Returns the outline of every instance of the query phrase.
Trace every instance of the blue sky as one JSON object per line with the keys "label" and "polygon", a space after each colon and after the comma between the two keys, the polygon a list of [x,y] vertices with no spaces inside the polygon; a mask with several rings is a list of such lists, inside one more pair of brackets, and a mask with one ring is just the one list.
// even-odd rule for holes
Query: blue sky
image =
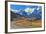
{"label": "blue sky", "polygon": [[15,5],[11,4],[10,7],[11,9],[16,10],[22,9],[22,10],[26,8],[38,8],[38,6],[32,6],[20,5]]}

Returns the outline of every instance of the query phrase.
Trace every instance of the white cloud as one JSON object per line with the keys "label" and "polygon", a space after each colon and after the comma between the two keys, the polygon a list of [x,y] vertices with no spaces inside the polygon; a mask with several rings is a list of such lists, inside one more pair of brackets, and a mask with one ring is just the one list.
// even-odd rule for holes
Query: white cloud
{"label": "white cloud", "polygon": [[39,10],[41,8],[39,7],[36,9]]}
{"label": "white cloud", "polygon": [[21,11],[19,10],[17,10],[11,9],[11,11],[17,13]]}
{"label": "white cloud", "polygon": [[26,12],[32,13],[33,12],[35,8],[26,8],[25,11]]}

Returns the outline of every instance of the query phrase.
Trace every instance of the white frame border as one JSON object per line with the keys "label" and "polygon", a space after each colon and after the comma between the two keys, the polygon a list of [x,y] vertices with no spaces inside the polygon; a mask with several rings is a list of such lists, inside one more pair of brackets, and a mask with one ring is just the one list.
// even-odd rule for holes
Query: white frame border
{"label": "white frame border", "polygon": [[[8,2],[8,32],[15,32],[26,31],[35,31],[40,30],[44,30],[44,4],[40,4],[30,3],[22,3],[24,4],[17,2]],[[33,5],[42,6],[42,28],[32,28],[20,29],[10,29],[10,4],[17,4],[21,5],[19,4],[24,5]]]}

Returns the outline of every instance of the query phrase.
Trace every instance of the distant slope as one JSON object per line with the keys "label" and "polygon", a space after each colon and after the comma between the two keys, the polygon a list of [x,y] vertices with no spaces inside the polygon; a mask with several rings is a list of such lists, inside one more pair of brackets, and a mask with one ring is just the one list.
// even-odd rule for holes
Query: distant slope
{"label": "distant slope", "polygon": [[[26,15],[26,13],[21,11],[20,13],[15,13],[11,11],[11,20],[15,19],[14,18],[18,19],[19,18],[24,17],[30,20],[41,19],[41,12],[36,13],[38,14],[35,13],[36,11],[29,15]],[[21,14],[22,12],[22,16]]]}
{"label": "distant slope", "polygon": [[22,16],[18,14],[11,11],[11,20],[13,20],[13,18],[17,18]]}

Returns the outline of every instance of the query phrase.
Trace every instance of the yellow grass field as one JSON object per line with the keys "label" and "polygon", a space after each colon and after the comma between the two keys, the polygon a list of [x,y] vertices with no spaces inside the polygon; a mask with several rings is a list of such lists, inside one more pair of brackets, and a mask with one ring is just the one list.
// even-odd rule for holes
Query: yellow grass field
{"label": "yellow grass field", "polygon": [[42,26],[42,24],[41,20],[36,20],[30,21],[32,20],[28,20],[25,18],[21,18],[23,19],[17,19],[16,21],[12,21],[12,25],[11,23],[12,26],[10,26],[14,28],[19,27],[17,28],[21,27],[22,29],[22,27],[27,28],[37,28]]}
{"label": "yellow grass field", "polygon": [[32,22],[32,27],[41,27],[42,25],[42,21],[40,20],[36,20]]}

